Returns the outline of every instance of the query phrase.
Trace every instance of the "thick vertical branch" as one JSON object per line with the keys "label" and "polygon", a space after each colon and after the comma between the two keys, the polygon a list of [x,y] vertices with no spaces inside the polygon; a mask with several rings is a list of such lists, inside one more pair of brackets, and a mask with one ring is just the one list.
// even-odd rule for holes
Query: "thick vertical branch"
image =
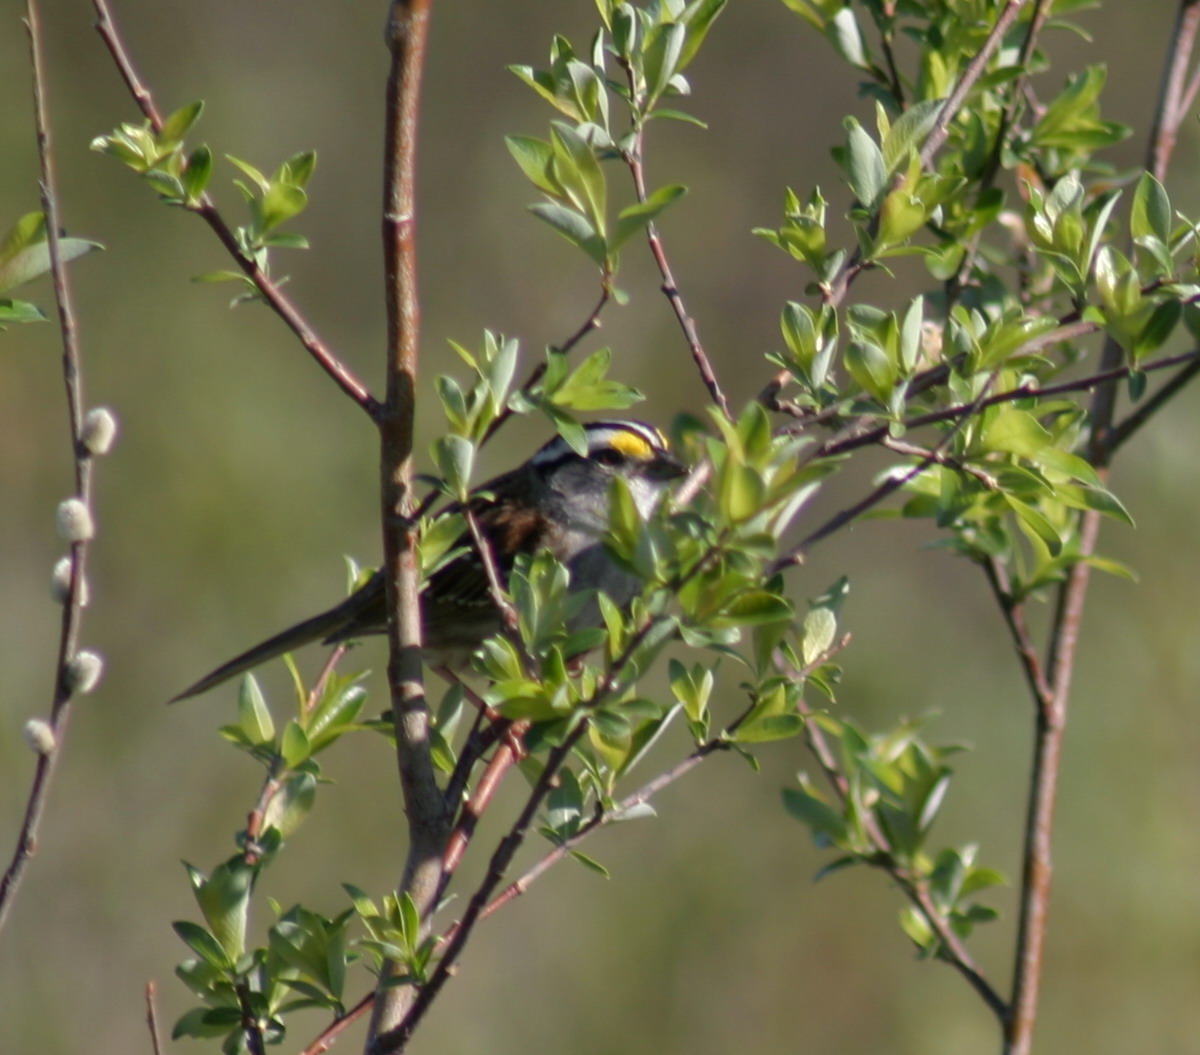
{"label": "thick vertical branch", "polygon": [[[419,96],[431,0],[393,0],[388,14],[387,39],[392,61],[388,84],[383,232],[386,274],[386,298],[389,329],[386,402],[379,418],[381,445],[381,489],[385,579],[388,605],[389,676],[396,733],[398,762],[409,833],[409,849],[401,885],[426,919],[434,907],[448,825],[447,810],[436,782],[429,741],[429,711],[424,692],[421,661],[422,630],[419,603],[419,558],[413,510],[413,438],[419,331],[415,243],[415,163]],[[369,1050],[378,1035],[395,1029],[413,1000],[411,987],[385,987],[399,969],[391,962],[383,967],[367,1043]]]}

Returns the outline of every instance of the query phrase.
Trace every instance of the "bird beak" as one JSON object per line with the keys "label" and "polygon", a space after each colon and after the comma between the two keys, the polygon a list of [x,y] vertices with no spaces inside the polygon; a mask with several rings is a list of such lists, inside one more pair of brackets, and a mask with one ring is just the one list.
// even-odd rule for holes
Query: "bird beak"
{"label": "bird beak", "polygon": [[653,460],[648,467],[650,477],[664,481],[674,480],[687,474],[689,470],[681,461],[668,451],[659,451],[655,455]]}

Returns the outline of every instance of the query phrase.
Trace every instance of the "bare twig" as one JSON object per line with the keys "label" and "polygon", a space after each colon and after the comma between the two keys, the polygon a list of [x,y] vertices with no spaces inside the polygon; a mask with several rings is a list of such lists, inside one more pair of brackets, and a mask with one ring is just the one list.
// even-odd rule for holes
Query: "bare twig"
{"label": "bare twig", "polygon": [[376,994],[371,990],[358,1003],[343,1015],[337,1018],[318,1035],[303,1051],[300,1055],[322,1055],[334,1044],[341,1034],[373,1007]]}
{"label": "bare twig", "polygon": [[[477,517],[468,504],[463,507],[463,513],[469,533],[486,576],[490,598],[500,615],[503,624],[510,634],[515,634],[518,621],[517,613],[507,594],[507,586],[502,580],[491,545],[481,530]],[[516,644],[521,644],[518,637]]]}
{"label": "bare twig", "polygon": [[902,455],[927,460],[935,464],[941,465],[973,478],[989,490],[999,490],[998,481],[987,472],[939,449],[932,449],[894,439],[889,434],[880,438],[880,447]]}
{"label": "bare twig", "polygon": [[1200,374],[1200,359],[1193,359],[1143,402],[1121,422],[1113,427],[1109,436],[1108,447],[1111,454],[1116,452],[1129,440],[1168,402]]}
{"label": "bare twig", "polygon": [[[269,307],[279,316],[318,364],[338,387],[374,419],[379,418],[381,407],[365,386],[325,344],[281,289],[258,265],[256,261],[243,253],[236,236],[207,194],[202,194],[197,204],[184,206],[205,221]],[[151,93],[138,76],[114,22],[106,0],[93,0],[97,16],[96,28],[109,51],[125,84],[153,130],[159,133],[164,125]]]}
{"label": "bare twig", "polygon": [[[41,175],[40,190],[62,346],[62,365],[74,463],[75,497],[90,511],[92,488],[92,459],[81,438],[84,420],[84,401],[81,358],[70,287],[60,249],[61,218],[58,204],[52,139],[47,109],[40,16],[36,0],[26,0],[26,17],[32,72],[32,96]],[[47,750],[38,750],[35,769],[14,851],[0,882],[0,930],[8,917],[25,869],[36,848],[37,836],[54,770],[67,732],[72,691],[66,677],[67,666],[77,650],[81,627],[84,584],[89,545],[87,539],[70,542],[70,576],[63,607],[49,719],[52,741]]]}
{"label": "bare twig", "polygon": [[[729,404],[699,337],[694,319],[687,310],[672,271],[657,225],[652,221],[646,225],[647,242],[662,279],[662,292],[667,298],[678,321],[699,374],[713,402],[727,419],[731,419]],[[647,200],[643,152],[644,148],[644,122],[636,116],[633,146],[622,155],[633,179],[636,197],[641,204]],[[622,63],[628,76],[631,93],[636,91],[636,84],[632,69],[627,63]]]}
{"label": "bare twig", "polygon": [[[437,782],[430,747],[430,716],[424,688],[421,658],[420,565],[414,509],[413,435],[419,340],[419,311],[415,233],[415,168],[419,98],[432,0],[392,0],[385,34],[391,57],[387,97],[383,224],[388,331],[387,400],[378,417],[381,442],[381,493],[385,583],[388,609],[388,670],[399,772],[408,825],[409,849],[399,889],[411,897],[424,922],[434,910],[450,818]],[[383,964],[367,1042],[369,1048],[405,1018],[415,996],[412,987],[387,984],[404,969],[390,959]],[[394,1051],[399,1047],[383,1044],[379,1051]]]}
{"label": "bare twig", "polygon": [[480,819],[490,804],[504,775],[522,756],[521,738],[529,727],[529,721],[504,722],[505,728],[501,740],[469,799],[464,805],[460,816],[448,840],[443,860],[442,878],[438,896],[439,902],[462,860]]}
{"label": "bare twig", "polygon": [[971,61],[939,112],[935,124],[926,138],[919,155],[923,165],[929,165],[949,134],[949,126],[964,104],[971,90],[982,75],[1004,36],[1016,19],[1027,0],[1008,0],[979,51]]}
{"label": "bare twig", "polygon": [[1037,648],[1034,644],[1025,621],[1023,607],[1013,595],[1005,564],[994,558],[990,558],[983,567],[994,597],[1003,614],[1023,667],[1031,693],[1040,706],[1049,708],[1053,699],[1053,690],[1045,674]]}
{"label": "bare twig", "polygon": [[156,983],[152,980],[147,982],[145,989],[146,1017],[147,1026],[150,1036],[153,1055],[162,1055],[161,1035],[158,1023],[156,1003],[157,990]]}

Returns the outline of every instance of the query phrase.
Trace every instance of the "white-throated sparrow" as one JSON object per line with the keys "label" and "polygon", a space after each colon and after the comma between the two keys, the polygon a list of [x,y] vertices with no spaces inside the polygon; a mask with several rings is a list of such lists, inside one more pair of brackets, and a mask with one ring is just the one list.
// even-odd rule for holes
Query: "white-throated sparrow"
{"label": "white-throated sparrow", "polygon": [[[484,484],[470,505],[501,576],[506,578],[516,556],[547,549],[571,571],[571,592],[602,591],[621,606],[639,591],[639,578],[616,563],[602,542],[609,523],[609,503],[613,478],[623,478],[642,516],[649,516],[671,482],[687,470],[670,452],[662,432],[640,421],[620,420],[586,424],[587,456],[578,455],[560,436],[550,441],[519,467]],[[460,666],[486,638],[500,630],[501,622],[478,551],[465,536],[466,552],[432,574],[421,597],[426,657],[431,666]],[[386,630],[383,574],[378,572],[339,605],[289,628],[223,664],[173,699],[179,700],[199,694],[270,659],[318,639],[330,645]],[[588,604],[578,619],[580,626],[596,620],[596,606]]]}

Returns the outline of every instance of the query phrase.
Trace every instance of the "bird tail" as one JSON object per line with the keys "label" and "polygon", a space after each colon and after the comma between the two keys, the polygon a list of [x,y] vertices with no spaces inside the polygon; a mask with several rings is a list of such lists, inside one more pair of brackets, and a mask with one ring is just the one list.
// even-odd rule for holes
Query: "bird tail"
{"label": "bird tail", "polygon": [[383,628],[365,624],[362,618],[375,592],[375,578],[336,606],[284,630],[226,662],[171,699],[171,703],[197,696],[267,661],[314,641],[339,642],[366,632],[378,631]]}

